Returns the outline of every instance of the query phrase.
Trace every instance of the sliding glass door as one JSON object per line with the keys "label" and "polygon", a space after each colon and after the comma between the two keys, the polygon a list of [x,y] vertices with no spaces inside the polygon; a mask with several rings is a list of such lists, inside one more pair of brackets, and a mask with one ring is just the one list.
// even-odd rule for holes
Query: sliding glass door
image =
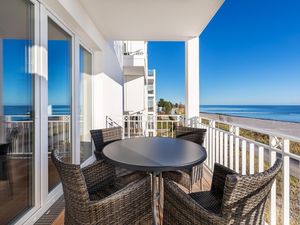
{"label": "sliding glass door", "polygon": [[32,47],[34,44],[34,18],[35,6],[28,0],[1,0],[0,11],[0,224],[7,224],[15,220],[21,216],[34,206],[34,182],[35,178],[34,174],[35,142],[35,100],[34,96],[35,90],[35,76],[32,72],[31,66],[33,62]]}
{"label": "sliding glass door", "polygon": [[58,174],[51,160],[50,155],[53,150],[58,151],[62,158],[66,162],[72,162],[72,150],[71,146],[72,126],[71,122],[72,108],[72,100],[71,96],[72,86],[72,36],[64,30],[50,18],[48,18],[48,155],[49,153],[48,162],[48,190],[49,192],[57,186],[60,182]]}
{"label": "sliding glass door", "polygon": [[57,16],[50,13],[44,5],[36,0],[0,0],[0,224],[9,224],[17,221],[21,224],[25,221],[34,223],[36,214],[39,210],[43,211],[55,199],[62,193],[60,187],[56,188],[60,182],[57,171],[51,160],[50,153],[57,150],[63,161],[70,163],[74,162],[81,163],[87,160],[92,154],[92,147],[90,133],[92,126],[92,54],[84,47],[80,43],[79,37],[62,24]]}

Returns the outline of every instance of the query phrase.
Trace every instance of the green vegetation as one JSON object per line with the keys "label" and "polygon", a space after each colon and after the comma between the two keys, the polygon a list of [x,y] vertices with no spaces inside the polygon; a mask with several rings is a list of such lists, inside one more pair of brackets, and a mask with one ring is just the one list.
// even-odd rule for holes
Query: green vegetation
{"label": "green vegetation", "polygon": [[163,112],[166,114],[170,114],[173,107],[174,106],[172,102],[168,101],[165,101],[165,100],[161,98],[158,103],[158,107],[162,107]]}
{"label": "green vegetation", "polygon": [[183,115],[185,111],[184,109],[185,107],[183,104],[179,103],[173,103],[169,101],[167,101],[161,98],[158,103],[157,105],[162,108],[162,110],[161,114],[171,114],[172,109],[175,109],[176,114],[181,115]]}

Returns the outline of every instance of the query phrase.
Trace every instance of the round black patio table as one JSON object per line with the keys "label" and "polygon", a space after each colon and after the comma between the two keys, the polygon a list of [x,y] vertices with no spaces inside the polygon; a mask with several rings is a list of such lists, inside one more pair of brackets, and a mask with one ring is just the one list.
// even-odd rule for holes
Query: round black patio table
{"label": "round black patio table", "polygon": [[[207,157],[205,148],[195,143],[177,138],[148,137],[142,138],[134,138],[121,140],[108,144],[103,150],[103,157],[116,166],[137,171],[146,171],[152,174],[153,216],[154,224],[162,224],[160,217],[162,214],[162,209],[163,203],[160,194],[162,191],[162,172],[167,171],[173,171],[185,168],[190,168],[203,162]],[[157,206],[160,205],[160,212],[157,212]],[[159,187],[157,187],[157,178]]]}

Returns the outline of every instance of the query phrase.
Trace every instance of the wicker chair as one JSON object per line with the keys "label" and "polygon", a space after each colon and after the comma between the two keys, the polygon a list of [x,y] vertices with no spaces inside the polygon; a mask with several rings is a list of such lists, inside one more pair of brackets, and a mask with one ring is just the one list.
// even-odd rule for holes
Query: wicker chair
{"label": "wicker chair", "polygon": [[[164,177],[168,178],[182,185],[188,189],[191,193],[193,184],[194,184],[200,181],[200,186],[202,190],[203,185],[202,181],[203,175],[203,168],[202,164],[200,164],[195,166],[190,169],[186,169],[164,173]],[[176,134],[176,138],[178,138],[186,140],[191,141],[200,145],[203,145],[204,139],[206,133],[206,129],[194,128],[188,127],[178,126],[175,128]]]}
{"label": "wicker chair", "polygon": [[109,225],[133,224],[143,218],[151,219],[151,201],[150,178],[144,178],[129,184],[124,187],[120,186],[116,179],[114,167],[102,161],[97,161],[93,164],[81,169],[79,165],[67,164],[61,161],[56,151],[53,151],[51,157],[59,173],[63,186],[65,202],[65,225],[98,225],[102,224]]}
{"label": "wicker chair", "polygon": [[[109,128],[93,130],[90,131],[95,147],[96,151],[95,149],[94,153],[97,160],[103,160],[102,153],[103,150],[105,146],[111,143],[122,139],[122,127],[112,127],[114,128]],[[116,167],[116,173],[118,177],[123,176],[128,176],[126,177],[130,180],[134,180],[135,178],[139,179],[142,173],[139,173],[124,169],[125,168]]]}
{"label": "wicker chair", "polygon": [[273,183],[282,166],[282,162],[279,158],[272,167],[264,172],[253,175],[240,175],[229,169],[218,164],[215,164],[212,183],[210,191],[194,193],[188,195],[178,188],[174,182],[170,180],[165,180],[164,191],[165,189],[164,202],[164,225],[209,225],[214,224],[219,225],[236,224],[259,225],[264,224],[264,216],[263,216],[265,205],[267,199]]}
{"label": "wicker chair", "polygon": [[123,139],[122,138],[122,127],[114,127],[112,128],[100,129],[92,130],[90,131],[95,147],[95,155],[97,159],[98,160],[99,160],[103,159],[102,154],[103,148],[107,145],[115,141]]}

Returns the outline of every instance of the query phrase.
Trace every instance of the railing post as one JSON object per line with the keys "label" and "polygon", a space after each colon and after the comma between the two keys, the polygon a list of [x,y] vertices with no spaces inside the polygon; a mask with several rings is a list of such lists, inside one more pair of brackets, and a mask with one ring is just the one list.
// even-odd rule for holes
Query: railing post
{"label": "railing post", "polygon": [[240,132],[239,131],[239,127],[234,126],[230,126],[230,132],[235,135],[235,161],[234,159],[235,163],[235,167],[234,165],[235,168],[234,168],[236,172],[239,172],[239,153],[240,149],[239,142],[239,137],[238,137]]}
{"label": "railing post", "polygon": [[219,130],[216,130],[216,162],[219,163],[220,161],[219,157],[220,153],[220,134]]}
{"label": "railing post", "polygon": [[228,133],[225,133],[224,136],[224,166],[228,167]]}
{"label": "railing post", "polygon": [[213,134],[215,130],[215,121],[211,120],[209,122],[209,143],[210,141],[209,148],[210,164],[210,169],[213,170],[215,159],[214,138],[214,134]]}
{"label": "railing post", "polygon": [[223,150],[224,152],[224,132],[221,131],[220,134],[220,146],[219,144],[220,148],[219,163],[223,165],[224,154]]}
{"label": "railing post", "polygon": [[288,155],[287,154],[289,153],[290,149],[290,142],[288,139],[284,139],[283,142],[283,209],[282,207],[283,213],[283,218],[282,224],[286,225],[290,224],[290,159]]}
{"label": "railing post", "polygon": [[[275,180],[271,189],[270,200],[270,225],[276,225],[276,217],[277,219],[276,212],[276,180]],[[278,141],[277,137],[269,135],[269,144],[271,148],[269,153],[270,155],[270,166],[272,166],[276,160],[276,152],[271,149],[273,148],[277,148],[278,146]]]}
{"label": "railing post", "polygon": [[242,174],[245,175],[246,175],[247,162],[246,153],[247,155],[246,149],[247,151],[247,144],[246,140],[242,140]]}
{"label": "railing post", "polygon": [[254,151],[255,147],[254,149],[254,144],[252,143],[250,143],[250,147],[249,152],[250,150],[249,155],[249,172],[250,174],[254,174],[254,153],[255,153]]}
{"label": "railing post", "polygon": [[260,146],[258,150],[258,162],[259,160],[258,165],[258,172],[263,172],[264,170],[264,147],[262,147]]}
{"label": "railing post", "polygon": [[[234,166],[236,168],[234,168],[236,172],[239,172],[239,138],[236,136],[239,136],[239,127],[238,127],[231,125],[229,128],[229,132],[233,135],[230,135],[230,167],[232,170]],[[234,160],[233,151],[233,143],[235,146],[235,158]],[[233,161],[235,161],[235,165],[234,163]],[[235,139],[234,137],[235,135]]]}

